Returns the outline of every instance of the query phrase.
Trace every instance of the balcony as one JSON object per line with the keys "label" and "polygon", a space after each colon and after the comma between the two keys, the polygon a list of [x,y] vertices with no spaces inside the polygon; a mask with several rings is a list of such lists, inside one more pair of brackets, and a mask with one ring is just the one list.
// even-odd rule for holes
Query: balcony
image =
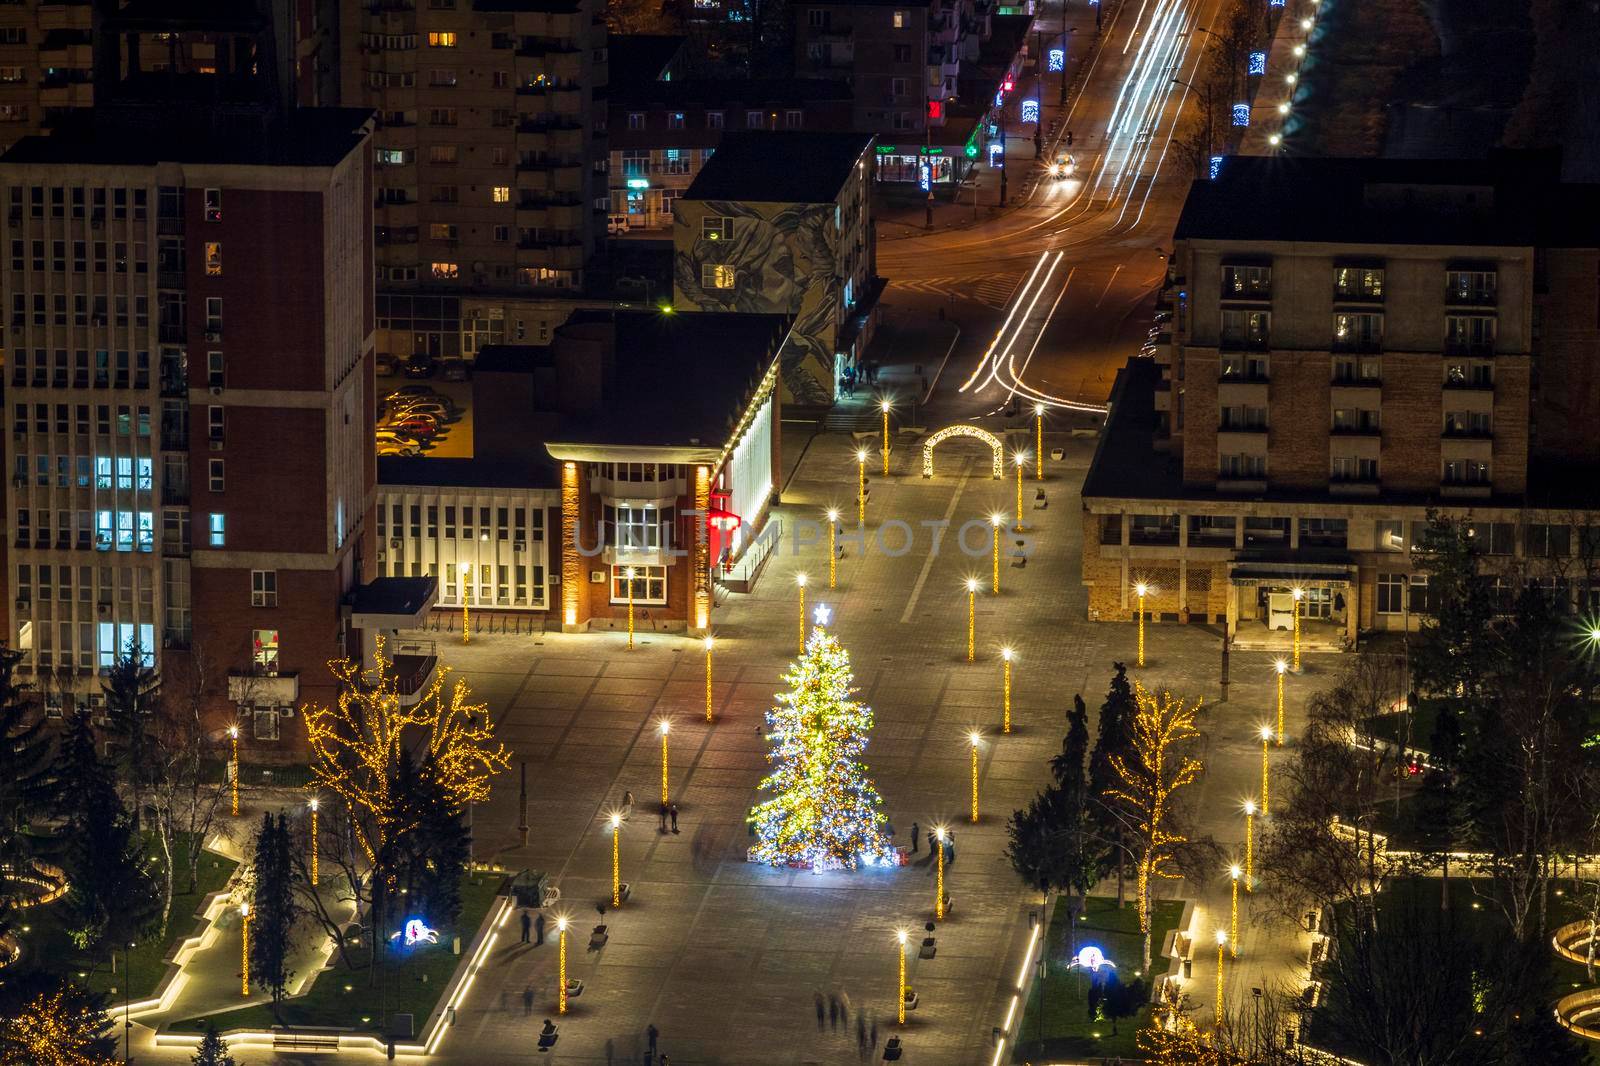
{"label": "balcony", "polygon": [[516,255],[516,265],[520,268],[543,268],[561,270],[581,270],[584,262],[584,248],[580,242],[562,243],[549,242],[526,247],[519,243]]}
{"label": "balcony", "polygon": [[230,669],[228,676],[228,699],[242,706],[275,707],[293,707],[299,703],[299,671],[267,672],[267,668],[244,670]]}
{"label": "balcony", "polygon": [[1335,437],[1348,438],[1381,438],[1381,430],[1378,422],[1364,423],[1336,424],[1331,427],[1330,434]]}
{"label": "balcony", "polygon": [[1224,333],[1219,337],[1218,346],[1220,351],[1231,352],[1267,351],[1270,347],[1270,339],[1268,335],[1248,334],[1232,334]]}
{"label": "balcony", "polygon": [[1447,286],[1444,295],[1444,302],[1447,307],[1470,307],[1475,308],[1494,307],[1497,303],[1497,290],[1493,288],[1478,288],[1462,289],[1457,287]]}
{"label": "balcony", "polygon": [[1331,342],[1330,348],[1331,352],[1346,354],[1352,353],[1367,354],[1376,354],[1382,352],[1382,336],[1347,336],[1343,337],[1335,336]]}
{"label": "balcony", "polygon": [[392,670],[396,684],[396,692],[403,707],[415,702],[424,693],[436,670],[438,663],[436,642],[429,640],[408,640],[396,642],[389,648],[394,653]]}
{"label": "balcony", "polygon": [[1478,357],[1488,357],[1493,355],[1495,350],[1495,344],[1494,340],[1446,338],[1444,345],[1444,354],[1451,356]]}
{"label": "balcony", "polygon": [[1248,421],[1224,416],[1219,418],[1218,433],[1231,433],[1249,435],[1265,435],[1268,431],[1268,425],[1264,422]]}

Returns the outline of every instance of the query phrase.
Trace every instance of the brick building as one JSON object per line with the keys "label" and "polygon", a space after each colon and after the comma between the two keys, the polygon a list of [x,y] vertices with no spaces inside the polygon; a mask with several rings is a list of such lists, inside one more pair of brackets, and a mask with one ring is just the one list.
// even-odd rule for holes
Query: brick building
{"label": "brick building", "polygon": [[348,603],[372,550],[369,514],[374,485],[369,125],[362,111],[285,108],[274,76],[268,22],[221,23],[204,15],[193,25],[258,75],[196,84],[192,74],[138,69],[144,31],[135,19],[97,38],[98,106],[60,124],[51,136],[23,138],[0,159],[0,183],[6,188],[10,255],[0,267],[0,296],[11,309],[5,336],[7,401],[12,420],[7,513],[14,526],[7,562],[8,644],[25,652],[24,668],[52,706],[99,699],[99,672],[131,647],[175,686],[200,677],[218,724],[244,718],[247,733],[269,746],[294,706],[333,696],[326,663],[346,649]]}
{"label": "brick building", "polygon": [[1600,219],[1595,188],[1561,184],[1549,158],[1508,155],[1475,162],[1231,158],[1216,181],[1194,184],[1177,226],[1170,278],[1174,314],[1169,344],[1155,360],[1133,360],[1117,377],[1107,427],[1085,484],[1084,572],[1091,618],[1131,618],[1135,582],[1148,585],[1147,610],[1164,619],[1221,622],[1239,640],[1265,639],[1288,622],[1293,588],[1302,589],[1302,611],[1318,640],[1351,644],[1363,630],[1414,627],[1428,590],[1408,558],[1430,511],[1466,520],[1509,580],[1514,569],[1592,600],[1600,553],[1600,436]]}
{"label": "brick building", "polygon": [[789,334],[788,318],[779,315],[579,311],[555,331],[549,346],[494,346],[481,351],[471,386],[472,447],[469,456],[379,459],[378,572],[394,578],[437,577],[440,608],[480,612],[560,611],[558,624],[571,631],[625,627],[631,567],[634,605],[640,628],[703,631],[710,622],[712,581],[747,589],[771,545],[759,538],[777,491],[779,432],[778,357]]}

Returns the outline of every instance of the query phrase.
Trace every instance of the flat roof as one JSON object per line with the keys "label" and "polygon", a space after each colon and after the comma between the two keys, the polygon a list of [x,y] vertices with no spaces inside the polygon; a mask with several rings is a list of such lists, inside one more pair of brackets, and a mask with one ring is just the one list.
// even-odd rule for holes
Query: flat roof
{"label": "flat roof", "polygon": [[849,82],[838,79],[803,78],[690,78],[667,81],[641,81],[610,85],[610,106],[641,110],[656,107],[703,105],[714,110],[736,111],[745,105],[782,104],[798,104],[834,100],[850,101],[854,98]]}
{"label": "flat roof", "polygon": [[833,203],[860,157],[870,150],[874,134],[807,131],[738,131],[725,133],[718,148],[683,196],[691,200],[723,200],[788,203]]}
{"label": "flat roof", "polygon": [[267,125],[265,137],[260,124],[219,122],[200,132],[192,123],[178,120],[164,121],[145,108],[101,108],[71,112],[50,136],[24,136],[0,157],[0,164],[151,166],[166,162],[197,164],[304,166],[330,167],[338,164],[361,144],[372,112],[357,108],[297,108]]}
{"label": "flat roof", "polygon": [[659,82],[660,78],[683,49],[687,37],[681,35],[611,34],[607,39],[608,78],[610,92],[614,97],[619,91]]}
{"label": "flat roof", "polygon": [[1193,182],[1175,230],[1175,240],[1303,241],[1342,244],[1410,244],[1480,246],[1592,246],[1600,242],[1600,186],[1559,182],[1559,157],[1546,153],[1497,152],[1484,159],[1439,160],[1273,156],[1230,156],[1223,161],[1217,179]]}
{"label": "flat roof", "polygon": [[382,576],[359,586],[352,592],[352,608],[354,614],[414,616],[428,606],[436,596],[437,578],[429,576],[410,577]]}
{"label": "flat roof", "polygon": [[790,326],[790,316],[777,314],[643,311],[614,313],[595,309],[577,310],[561,329],[597,322],[615,324],[615,385],[597,413],[569,417],[552,437],[558,443],[632,447],[722,447],[778,355]]}
{"label": "flat roof", "polygon": [[470,457],[466,458],[379,456],[377,460],[378,483],[380,487],[405,485],[462,488],[555,488],[559,482],[557,467],[538,441],[530,441],[526,453],[511,457]]}

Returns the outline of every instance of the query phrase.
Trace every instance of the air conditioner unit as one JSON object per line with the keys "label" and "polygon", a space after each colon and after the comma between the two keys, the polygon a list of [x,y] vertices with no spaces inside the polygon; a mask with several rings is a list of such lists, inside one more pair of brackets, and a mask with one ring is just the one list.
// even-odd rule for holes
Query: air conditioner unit
{"label": "air conditioner unit", "polygon": [[398,538],[391,538],[390,543],[390,547],[396,551],[400,550],[402,541]]}
{"label": "air conditioner unit", "polygon": [[520,553],[526,550],[526,545],[524,541],[519,540],[514,542],[513,550],[517,553]]}
{"label": "air conditioner unit", "polygon": [[386,553],[384,549],[378,549],[376,555],[376,561],[380,563],[384,562],[386,559]]}
{"label": "air conditioner unit", "polygon": [[208,393],[212,396],[221,396],[223,393],[223,388],[220,386],[211,386]]}
{"label": "air conditioner unit", "polygon": [[292,718],[295,714],[294,708],[289,706],[278,708],[279,717],[288,718]]}
{"label": "air conditioner unit", "polygon": [[31,600],[23,598],[18,598],[15,602],[16,610],[20,613],[25,613],[31,610]]}
{"label": "air conditioner unit", "polygon": [[604,584],[606,581],[606,572],[602,570],[592,570],[590,573],[590,582],[596,584]]}
{"label": "air conditioner unit", "polygon": [[204,331],[204,339],[209,342],[220,342],[222,338],[221,331]]}
{"label": "air conditioner unit", "polygon": [[97,613],[101,616],[108,616],[111,611],[111,604],[103,602],[98,604],[97,605]]}

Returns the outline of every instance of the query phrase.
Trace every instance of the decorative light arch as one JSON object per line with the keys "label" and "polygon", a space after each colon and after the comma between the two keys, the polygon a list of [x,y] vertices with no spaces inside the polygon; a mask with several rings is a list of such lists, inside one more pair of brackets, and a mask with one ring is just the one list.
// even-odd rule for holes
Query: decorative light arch
{"label": "decorative light arch", "polygon": [[1000,439],[993,434],[981,428],[972,425],[956,424],[942,429],[929,436],[924,443],[922,465],[924,478],[933,477],[933,454],[936,446],[949,438],[959,436],[973,437],[987,444],[993,450],[992,477],[999,480],[1003,475],[1003,445]]}

